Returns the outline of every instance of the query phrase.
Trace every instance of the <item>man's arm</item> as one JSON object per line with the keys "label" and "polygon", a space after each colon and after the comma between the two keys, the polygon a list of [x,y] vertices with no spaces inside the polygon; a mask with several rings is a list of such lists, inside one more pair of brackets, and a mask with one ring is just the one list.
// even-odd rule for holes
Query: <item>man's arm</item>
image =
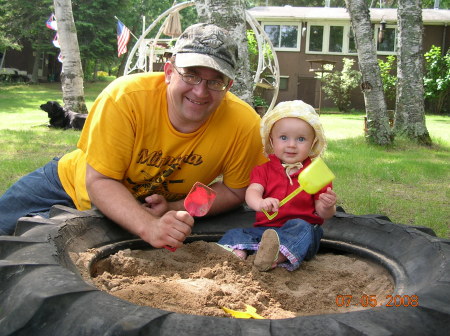
{"label": "man's arm", "polygon": [[88,164],[86,170],[86,187],[92,203],[106,216],[127,230],[136,235],[157,248],[167,245],[174,247],[180,247],[185,239],[190,233],[195,220],[185,211],[178,211],[170,210],[160,217],[155,216],[137,201],[121,182],[110,178],[98,172]]}
{"label": "man's arm", "polygon": [[[217,194],[212,206],[207,215],[215,215],[235,208],[242,204],[244,200],[246,188],[235,189],[227,187],[223,182],[216,182],[210,186]],[[162,196],[154,194],[155,195],[148,196],[145,200],[149,209],[154,209],[154,213],[161,213],[170,210],[184,211],[184,199],[174,202],[166,202]]]}
{"label": "man's arm", "polygon": [[245,194],[246,188],[242,188],[236,189],[227,187],[223,182],[219,181],[209,186],[218,193],[209,213],[209,215],[214,215],[228,211],[238,207],[243,204],[245,198]]}

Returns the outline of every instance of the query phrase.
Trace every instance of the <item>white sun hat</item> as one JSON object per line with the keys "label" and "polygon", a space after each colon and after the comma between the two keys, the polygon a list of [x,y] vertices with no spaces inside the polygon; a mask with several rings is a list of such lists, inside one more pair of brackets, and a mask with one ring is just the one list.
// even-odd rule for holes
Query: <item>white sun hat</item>
{"label": "white sun hat", "polygon": [[298,118],[303,120],[312,126],[315,132],[315,139],[309,155],[312,158],[320,156],[326,148],[327,145],[324,133],[320,119],[314,108],[310,105],[300,100],[295,100],[293,101],[288,101],[277,104],[272,110],[267,112],[262,118],[260,131],[264,148],[264,153],[268,155],[273,153],[273,149],[271,144],[270,137],[271,130],[274,124],[279,120],[283,118]]}

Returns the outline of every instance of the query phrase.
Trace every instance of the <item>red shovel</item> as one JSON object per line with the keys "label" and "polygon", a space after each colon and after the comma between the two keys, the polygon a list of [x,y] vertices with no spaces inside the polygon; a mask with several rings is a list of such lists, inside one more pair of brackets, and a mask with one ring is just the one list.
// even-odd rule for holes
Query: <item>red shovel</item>
{"label": "red shovel", "polygon": [[[196,182],[191,189],[184,201],[184,206],[186,210],[191,216],[196,217],[202,217],[208,213],[216,197],[216,191],[203,184],[199,182]],[[173,252],[177,249],[169,246],[165,246],[165,248]]]}

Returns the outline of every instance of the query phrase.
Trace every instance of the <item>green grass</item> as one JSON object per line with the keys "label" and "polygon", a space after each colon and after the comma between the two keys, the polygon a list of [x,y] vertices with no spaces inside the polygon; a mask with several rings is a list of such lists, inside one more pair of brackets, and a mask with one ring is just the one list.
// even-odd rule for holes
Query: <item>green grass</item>
{"label": "green grass", "polygon": [[[55,156],[59,157],[75,149],[80,132],[73,130],[58,130],[47,127],[49,119],[47,113],[40,109],[40,105],[51,100],[57,101],[63,106],[61,86],[59,83],[45,83],[47,84],[31,85],[22,84],[16,85],[8,85],[0,84],[0,195],[4,192],[12,183],[25,174],[32,171],[46,163]],[[96,97],[109,82],[85,83],[85,96],[86,104],[89,109]]]}
{"label": "green grass", "polygon": [[[64,105],[62,101],[62,93],[60,83],[48,83],[36,85],[27,85],[25,84],[11,85],[0,84],[0,129],[25,129],[49,124],[48,121],[47,113],[40,109],[40,105],[50,100],[57,101],[62,105]],[[109,82],[101,81],[103,82],[85,83],[85,96],[86,104],[89,109],[96,97]]]}
{"label": "green grass", "polygon": [[382,214],[387,216],[394,222],[411,225],[419,225],[432,228],[438,236],[449,238],[450,212],[450,176],[449,172],[450,154],[450,118],[446,116],[426,116],[427,127],[434,143],[431,148],[419,146],[405,139],[397,138],[393,146],[387,149],[365,143],[363,128],[363,115],[322,114],[321,117],[328,140],[328,148],[325,158],[327,163],[336,175],[334,186],[339,198],[338,202],[347,212],[360,215],[365,214]]}
{"label": "green grass", "polygon": [[[321,117],[328,140],[328,147],[325,157],[326,162],[335,174],[334,188],[338,195],[338,205],[342,206],[346,212],[359,215],[368,214],[382,214],[388,216],[393,222],[411,225],[419,225],[432,228],[441,237],[450,238],[450,188],[449,184],[450,142],[450,116],[426,116],[427,127],[434,143],[431,148],[422,147],[403,139],[396,139],[395,144],[387,149],[369,145],[364,141],[363,126],[363,115],[358,113],[346,114],[331,113],[325,112]],[[75,148],[80,132],[50,129],[46,126],[48,119],[46,113],[39,109],[39,105],[49,100],[55,100],[62,103],[60,84],[41,84],[39,85],[0,85],[0,195],[21,176],[43,165],[55,156],[60,156]],[[107,83],[99,82],[85,84],[86,102],[89,109],[98,94]]]}

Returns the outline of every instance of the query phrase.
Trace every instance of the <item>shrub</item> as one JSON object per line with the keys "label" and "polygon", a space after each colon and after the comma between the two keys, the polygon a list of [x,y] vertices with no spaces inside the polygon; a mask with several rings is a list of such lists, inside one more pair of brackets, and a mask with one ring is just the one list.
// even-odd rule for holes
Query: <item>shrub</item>
{"label": "shrub", "polygon": [[[351,90],[358,86],[362,74],[359,71],[351,69],[355,61],[347,58],[343,58],[343,66],[342,71],[324,72],[322,78],[323,91],[327,97],[333,101],[340,111],[346,112],[350,110],[351,102]],[[324,65],[325,69],[331,70],[332,65]]]}
{"label": "shrub", "polygon": [[385,61],[378,59],[378,63],[380,68],[380,73],[382,81],[383,89],[385,96],[388,101],[395,101],[396,97],[396,87],[397,83],[396,68],[396,57],[392,55],[388,55]]}
{"label": "shrub", "polygon": [[425,98],[430,104],[433,113],[439,113],[450,112],[448,111],[444,111],[445,102],[449,95],[450,87],[450,48],[444,56],[441,52],[441,48],[433,45],[431,50],[424,54],[426,62],[425,66],[426,72],[424,79],[424,90]]}

